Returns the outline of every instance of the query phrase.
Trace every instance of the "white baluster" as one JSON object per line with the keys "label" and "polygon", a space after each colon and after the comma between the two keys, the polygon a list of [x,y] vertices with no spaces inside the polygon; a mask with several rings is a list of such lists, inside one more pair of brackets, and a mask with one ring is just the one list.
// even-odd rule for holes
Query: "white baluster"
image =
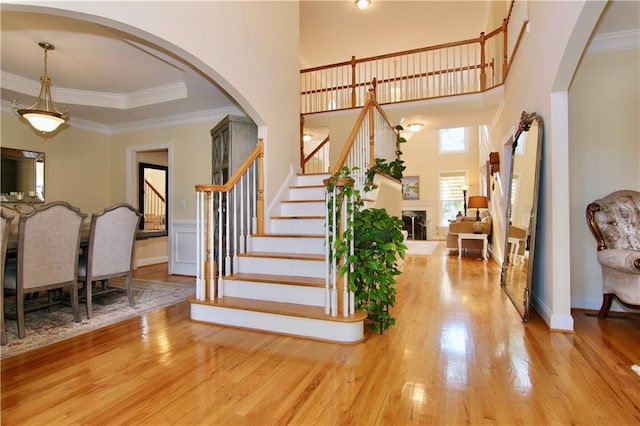
{"label": "white baluster", "polygon": [[[326,264],[325,287],[325,295],[324,299],[325,305],[325,314],[330,314],[330,279],[332,270],[331,267],[331,261],[330,257],[331,249],[331,240],[330,236],[331,234],[329,225],[330,211],[326,211],[326,216],[325,223],[326,221],[325,232],[325,258]],[[325,195],[325,206],[329,206],[329,202],[332,198],[332,195],[329,190],[326,190]]]}
{"label": "white baluster", "polygon": [[224,193],[219,191],[218,196],[218,218],[217,229],[216,233],[218,244],[217,262],[218,282],[218,297],[224,297],[223,270],[223,244],[223,215],[223,199]]}

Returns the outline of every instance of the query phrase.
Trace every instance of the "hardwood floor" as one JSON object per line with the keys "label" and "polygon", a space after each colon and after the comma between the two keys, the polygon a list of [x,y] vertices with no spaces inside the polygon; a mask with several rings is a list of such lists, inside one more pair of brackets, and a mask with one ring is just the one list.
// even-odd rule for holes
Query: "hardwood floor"
{"label": "hardwood floor", "polygon": [[[584,312],[574,312],[576,333],[552,333],[534,312],[530,322],[523,325],[498,283],[499,266],[471,257],[458,258],[441,247],[433,255],[408,257],[399,280],[396,306],[392,311],[398,324],[383,335],[369,334],[362,344],[340,345],[190,322],[186,303],[4,360],[1,364],[1,424],[97,424],[185,425],[270,424],[326,425],[467,424],[534,425],[557,424],[627,425],[640,423],[640,377],[629,368],[640,363],[640,317],[616,317],[603,320]],[[138,277],[188,282],[191,277],[167,277],[163,268],[151,267],[137,270]]]}

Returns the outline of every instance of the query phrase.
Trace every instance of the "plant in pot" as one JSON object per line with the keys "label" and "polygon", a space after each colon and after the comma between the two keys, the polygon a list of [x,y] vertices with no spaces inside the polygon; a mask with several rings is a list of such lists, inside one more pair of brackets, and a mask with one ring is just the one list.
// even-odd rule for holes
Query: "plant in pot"
{"label": "plant in pot", "polygon": [[[349,218],[353,212],[354,220],[343,224],[343,232],[330,241],[330,256],[338,261],[343,260],[337,272],[341,275],[348,274],[349,290],[355,293],[355,306],[365,311],[372,330],[382,333],[386,329],[396,323],[390,312],[390,308],[394,306],[396,293],[395,278],[400,272],[398,265],[398,258],[404,259],[407,250],[402,232],[402,221],[398,218],[390,215],[383,209],[368,208],[362,209],[363,204],[359,191],[353,187],[353,180],[349,178],[350,172],[349,168],[344,168],[329,179],[327,188],[330,192],[337,188],[336,199],[329,202],[328,208],[341,205],[346,196],[352,202],[346,204]],[[334,225],[330,215],[329,227]],[[354,249],[350,252],[352,241]],[[339,229],[338,223],[334,228]],[[337,218],[342,217],[338,213]]]}

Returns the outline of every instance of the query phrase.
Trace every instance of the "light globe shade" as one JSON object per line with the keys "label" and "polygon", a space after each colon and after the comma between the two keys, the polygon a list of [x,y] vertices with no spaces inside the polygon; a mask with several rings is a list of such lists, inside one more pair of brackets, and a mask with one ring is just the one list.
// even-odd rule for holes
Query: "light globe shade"
{"label": "light globe shade", "polygon": [[28,120],[31,125],[37,130],[43,132],[51,132],[55,130],[62,124],[66,121],[60,117],[54,114],[48,113],[44,111],[39,112],[26,112],[21,114],[24,118]]}
{"label": "light globe shade", "polygon": [[367,9],[370,4],[370,0],[356,0],[355,5],[360,9]]}

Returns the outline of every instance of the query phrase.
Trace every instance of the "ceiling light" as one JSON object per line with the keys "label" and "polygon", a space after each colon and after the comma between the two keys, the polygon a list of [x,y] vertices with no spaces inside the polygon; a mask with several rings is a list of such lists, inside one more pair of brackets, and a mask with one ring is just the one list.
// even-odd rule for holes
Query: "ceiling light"
{"label": "ceiling light", "polygon": [[308,142],[311,141],[313,135],[311,134],[304,134],[303,136],[303,140],[304,142]]}
{"label": "ceiling light", "polygon": [[421,123],[412,123],[407,126],[408,130],[413,133],[418,132],[423,126],[423,124]]}
{"label": "ceiling light", "polygon": [[19,104],[17,100],[13,100],[13,106],[17,113],[26,119],[30,123],[32,127],[41,132],[45,133],[54,131],[62,124],[68,120],[68,110],[65,106],[62,113],[57,110],[54,104],[51,96],[50,87],[51,81],[47,74],[47,52],[55,48],[51,43],[41,42],[38,45],[44,49],[44,74],[40,77],[41,87],[37,100],[27,108],[19,108]]}
{"label": "ceiling light", "polygon": [[370,0],[356,0],[355,3],[358,8],[363,10],[369,7],[370,3],[371,3]]}

